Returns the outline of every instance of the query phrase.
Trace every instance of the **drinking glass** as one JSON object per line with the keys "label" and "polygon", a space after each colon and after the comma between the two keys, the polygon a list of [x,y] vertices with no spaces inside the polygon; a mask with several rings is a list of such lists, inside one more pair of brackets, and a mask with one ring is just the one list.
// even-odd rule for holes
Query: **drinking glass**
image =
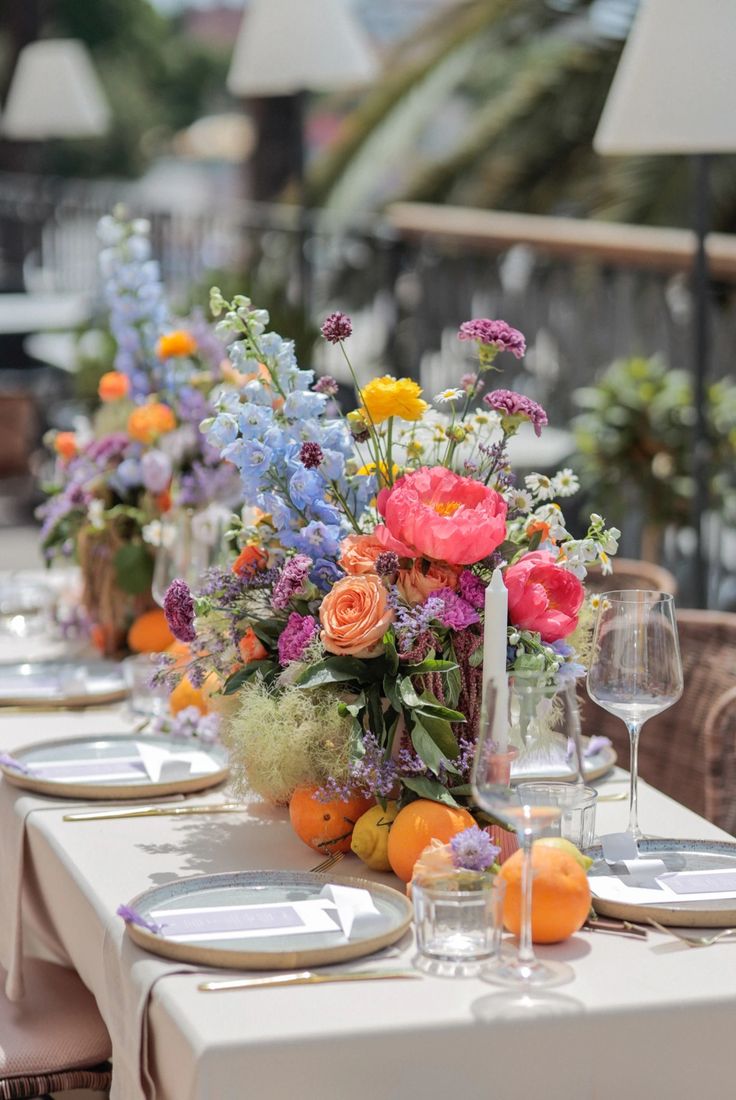
{"label": "drinking glass", "polygon": [[222,562],[225,555],[225,543],[224,534],[230,519],[230,513],[214,504],[201,511],[183,509],[163,519],[161,543],[156,552],[152,585],[152,595],[158,605],[162,607],[167,589],[174,579],[181,578],[193,587],[199,583],[207,569]]}
{"label": "drinking glass", "polygon": [[630,742],[630,810],[628,831],[636,841],[643,836],[639,826],[637,793],[639,733],[645,721],[673,705],[682,695],[683,679],[673,596],[654,591],[629,590],[602,593],[594,634],[593,653],[587,679],[588,693],[593,700],[610,713],[622,719],[628,729]]}
{"label": "drinking glass", "polygon": [[523,765],[525,758],[536,760],[550,743],[560,738],[561,731],[570,731],[570,693],[558,689],[548,676],[540,673],[516,673],[487,684],[485,716],[479,732],[471,778],[473,792],[476,804],[494,818],[516,829],[523,852],[521,883],[521,924],[517,954],[513,960],[499,956],[481,970],[481,977],[496,984],[526,988],[554,985],[571,980],[573,972],[567,964],[536,959],[532,945],[532,845],[535,838],[561,818],[561,807],[553,802],[533,802],[509,783],[509,752],[516,750],[518,762]]}

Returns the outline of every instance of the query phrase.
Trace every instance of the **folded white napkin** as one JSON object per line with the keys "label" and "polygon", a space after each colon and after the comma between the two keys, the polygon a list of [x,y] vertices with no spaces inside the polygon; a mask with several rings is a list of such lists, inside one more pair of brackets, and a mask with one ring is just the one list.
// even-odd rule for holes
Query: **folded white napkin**
{"label": "folded white napkin", "polygon": [[320,893],[320,897],[332,902],[336,911],[336,918],[346,938],[361,936],[365,937],[379,934],[385,928],[385,920],[375,905],[369,891],[358,888],[327,884]]}
{"label": "folded white napkin", "polygon": [[171,782],[199,775],[211,774],[217,771],[219,766],[215,760],[205,752],[195,750],[190,752],[171,752],[167,749],[141,741],[136,743],[136,749],[151,781],[155,783]]}

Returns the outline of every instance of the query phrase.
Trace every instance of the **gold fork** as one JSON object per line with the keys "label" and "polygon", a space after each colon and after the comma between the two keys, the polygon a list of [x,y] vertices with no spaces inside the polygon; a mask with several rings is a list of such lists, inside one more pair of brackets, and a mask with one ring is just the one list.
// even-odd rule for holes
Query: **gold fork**
{"label": "gold fork", "polygon": [[340,862],[343,858],[343,853],[338,851],[334,851],[319,863],[310,869],[310,873],[323,873],[330,869],[336,864]]}
{"label": "gold fork", "polygon": [[715,934],[687,936],[679,932],[674,928],[663,926],[650,917],[648,919],[649,923],[662,932],[668,934],[692,948],[707,947],[736,933],[736,928],[731,928],[722,930]]}

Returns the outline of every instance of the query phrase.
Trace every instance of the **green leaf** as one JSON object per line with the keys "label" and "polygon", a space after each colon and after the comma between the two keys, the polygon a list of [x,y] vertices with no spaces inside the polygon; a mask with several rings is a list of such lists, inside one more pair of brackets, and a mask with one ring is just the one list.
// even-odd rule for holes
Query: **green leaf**
{"label": "green leaf", "polygon": [[455,661],[427,658],[419,664],[413,666],[409,666],[409,671],[411,675],[421,675],[434,672],[442,672],[447,673],[459,667]]}
{"label": "green leaf", "polygon": [[447,707],[440,703],[434,695],[428,691],[423,692],[421,696],[417,694],[409,678],[406,677],[399,681],[399,691],[404,705],[412,709],[416,708],[432,714],[437,717],[446,719],[453,722],[465,722],[465,716],[460,712]]}
{"label": "green leaf", "polygon": [[396,649],[395,641],[393,631],[388,631],[383,637],[383,642],[385,650],[385,655],[390,675],[395,677],[399,667],[399,660],[398,653]]}
{"label": "green leaf", "polygon": [[117,551],[114,558],[114,564],[117,586],[125,592],[132,595],[142,594],[150,590],[153,577],[153,558],[145,546],[141,543],[128,543],[121,546]]}
{"label": "green leaf", "polygon": [[276,670],[277,666],[275,661],[267,659],[251,661],[248,665],[232,674],[226,681],[222,690],[222,694],[228,696],[234,694],[242,685],[253,677],[256,673],[261,672],[264,676]]}
{"label": "green leaf", "polygon": [[403,677],[398,682],[398,689],[402,700],[405,705],[412,708],[421,706],[421,700],[408,677]]}
{"label": "green leaf", "polygon": [[368,728],[374,735],[379,743],[383,743],[385,730],[383,709],[382,704],[383,700],[381,686],[377,684],[373,684],[368,689],[366,693],[366,713]]}
{"label": "green leaf", "polygon": [[383,680],[383,692],[385,696],[389,701],[394,710],[399,711],[402,709],[402,701],[398,689],[398,684],[396,680],[393,676],[387,674]]}
{"label": "green leaf", "polygon": [[353,702],[347,703],[340,701],[337,708],[340,716],[345,717],[349,715],[356,719],[365,705],[365,695],[361,692]]}
{"label": "green leaf", "polygon": [[437,717],[422,710],[416,710],[411,713],[415,723],[420,722],[447,760],[455,760],[459,754],[459,747],[449,722],[445,719]]}
{"label": "green leaf", "polygon": [[538,530],[531,537],[528,544],[528,551],[533,551],[537,549],[541,543],[542,539],[542,531]]}
{"label": "green leaf", "polygon": [[268,648],[272,650],[276,649],[279,637],[283,629],[283,622],[273,619],[268,620],[252,621],[252,627],[258,639]]}
{"label": "green leaf", "polygon": [[418,719],[414,723],[411,733],[413,747],[422,761],[434,774],[438,774],[441,766],[445,760],[444,755],[438,747],[431,735]]}
{"label": "green leaf", "polygon": [[424,776],[408,778],[403,778],[402,782],[404,786],[421,797],[455,807],[459,805],[448,789],[437,780]]}
{"label": "green leaf", "polygon": [[356,681],[360,683],[371,683],[372,677],[366,674],[365,665],[358,659],[351,657],[339,657],[335,656],[323,660],[307,668],[297,681],[299,686],[308,688],[343,682]]}

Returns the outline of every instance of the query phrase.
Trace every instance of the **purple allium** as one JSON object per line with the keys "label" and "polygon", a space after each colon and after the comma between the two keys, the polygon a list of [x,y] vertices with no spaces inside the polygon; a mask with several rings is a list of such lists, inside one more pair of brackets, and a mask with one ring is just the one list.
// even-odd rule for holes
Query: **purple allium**
{"label": "purple allium", "polygon": [[308,469],[317,469],[323,460],[324,456],[321,446],[315,442],[308,441],[303,443],[300,449],[299,456],[301,463]]}
{"label": "purple allium", "polygon": [[302,616],[296,612],[292,612],[278,640],[278,646],[279,660],[282,666],[301,659],[305,651],[317,633],[318,629],[317,621],[311,616]]}
{"label": "purple allium", "polygon": [[194,628],[195,609],[190,588],[183,579],[177,578],[172,581],[167,590],[164,599],[164,610],[167,622],[172,633],[177,640],[187,643],[193,642],[196,638],[196,632]]}
{"label": "purple allium", "polygon": [[454,630],[463,630],[479,621],[478,613],[471,605],[450,588],[442,588],[433,592],[432,596],[435,600],[442,601],[442,608],[435,617],[444,626]]}
{"label": "purple allium", "polygon": [[273,588],[272,603],[275,609],[284,610],[288,605],[290,600],[302,592],[304,584],[308,577],[313,564],[312,559],[303,554],[297,554],[285,562],[280,575]]}
{"label": "purple allium", "polygon": [[532,423],[536,435],[540,437],[542,428],[548,424],[548,418],[545,410],[536,402],[524,395],[511,390],[499,389],[488,393],[483,399],[483,403],[504,417],[517,417],[521,420],[527,420]]}
{"label": "purple allium", "polygon": [[398,572],[400,564],[398,555],[392,551],[384,551],[379,553],[375,560],[375,567],[376,573],[380,576],[392,576]]}
{"label": "purple allium", "polygon": [[475,824],[452,837],[450,844],[452,862],[456,868],[481,872],[487,870],[492,866],[500,852],[500,848],[493,844],[487,832]]}
{"label": "purple allium", "polygon": [[460,327],[457,338],[462,341],[474,340],[482,345],[493,348],[498,351],[509,351],[518,359],[522,358],[526,351],[526,343],[523,334],[518,330],[509,325],[504,321],[481,318],[464,322]]}
{"label": "purple allium", "polygon": [[331,376],[325,375],[317,380],[313,387],[314,391],[328,396],[333,397],[339,392],[339,383]]}
{"label": "purple allium", "polygon": [[468,604],[477,609],[483,608],[485,603],[485,594],[486,586],[482,580],[469,570],[465,569],[460,575],[459,582],[460,595]]}
{"label": "purple allium", "polygon": [[333,344],[337,344],[348,338],[352,333],[352,323],[350,318],[342,312],[337,311],[329,315],[324,322],[321,328],[321,332],[324,339]]}

